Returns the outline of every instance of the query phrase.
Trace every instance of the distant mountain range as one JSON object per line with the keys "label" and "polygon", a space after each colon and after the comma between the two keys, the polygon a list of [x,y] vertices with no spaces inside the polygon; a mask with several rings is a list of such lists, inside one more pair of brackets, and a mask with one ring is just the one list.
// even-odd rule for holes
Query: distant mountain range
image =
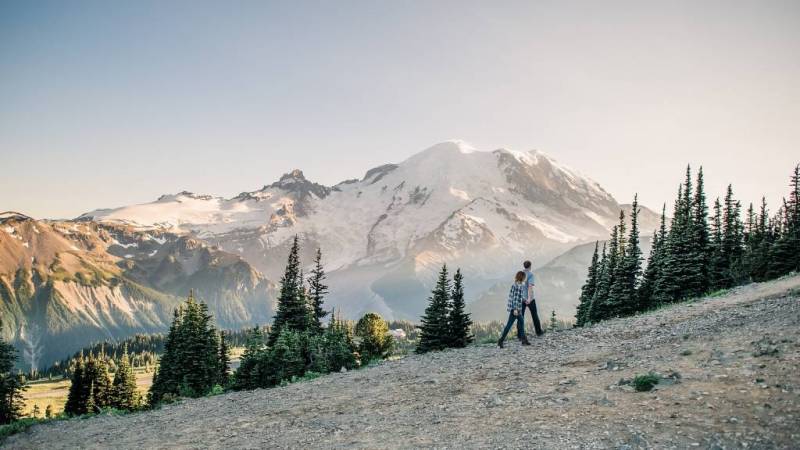
{"label": "distant mountain range", "polygon": [[[497,318],[502,316],[505,292],[498,292],[525,259],[532,259],[553,288],[547,291],[556,311],[570,311],[577,302],[574,276],[547,263],[571,248],[606,238],[621,209],[627,209],[592,180],[560,164],[542,152],[477,151],[461,141],[438,143],[398,164],[386,164],[367,171],[366,175],[328,187],[308,180],[296,169],[261,189],[227,198],[183,192],[163,196],[151,203],[91,211],[72,221],[39,221],[9,213],[0,220],[0,294],[3,317],[12,317],[4,335],[21,343],[19,330],[38,326],[43,336],[54,342],[75,342],[70,351],[92,339],[115,338],[138,331],[164,330],[177,300],[193,288],[207,301],[222,327],[236,327],[269,320],[273,310],[275,280],[279,280],[292,236],[301,236],[304,263],[309,264],[317,247],[322,247],[332,293],[325,303],[351,318],[372,310],[388,318],[417,320],[424,308],[436,272],[444,262],[465,272],[467,294],[474,306],[496,302]],[[644,207],[641,218],[643,232],[655,229],[658,216]],[[574,266],[588,265],[588,258]],[[562,275],[571,281],[559,282]]]}

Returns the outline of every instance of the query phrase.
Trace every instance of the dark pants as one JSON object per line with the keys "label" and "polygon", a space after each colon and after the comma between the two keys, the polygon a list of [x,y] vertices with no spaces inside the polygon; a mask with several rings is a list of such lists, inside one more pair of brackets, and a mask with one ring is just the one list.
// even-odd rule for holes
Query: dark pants
{"label": "dark pants", "polygon": [[527,305],[523,302],[521,313],[521,317],[525,315],[526,308],[530,310],[536,334],[536,335],[540,335],[543,333],[537,311],[535,300],[533,300]]}
{"label": "dark pants", "polygon": [[509,312],[509,317],[506,325],[500,339],[501,342],[505,340],[516,320],[518,333],[520,339],[525,336],[524,331],[524,317],[522,313],[516,316],[511,312]]}

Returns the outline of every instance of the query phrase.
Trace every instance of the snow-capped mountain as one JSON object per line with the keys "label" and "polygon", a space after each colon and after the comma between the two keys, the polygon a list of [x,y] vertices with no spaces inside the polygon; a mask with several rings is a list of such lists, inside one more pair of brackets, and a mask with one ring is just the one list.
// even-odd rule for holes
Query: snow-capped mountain
{"label": "snow-capped mountain", "polygon": [[[445,262],[464,271],[470,289],[476,297],[498,281],[508,279],[523,259],[532,259],[537,266],[579,244],[607,237],[608,230],[617,220],[621,205],[594,181],[556,162],[553,158],[539,151],[521,152],[504,149],[481,152],[458,140],[435,145],[397,164],[387,164],[370,170],[360,179],[353,179],[328,187],[308,181],[298,169],[287,174],[278,181],[253,192],[246,192],[229,199],[185,192],[163,196],[153,203],[92,211],[78,219],[123,224],[140,230],[161,229],[191,235],[229,252],[239,254],[269,278],[277,279],[282,272],[289,240],[297,233],[303,239],[306,263],[318,245],[322,247],[331,285],[329,304],[352,317],[371,309],[389,317],[417,319],[424,306],[435,271]],[[656,216],[647,210],[643,216],[642,230],[654,229]]]}

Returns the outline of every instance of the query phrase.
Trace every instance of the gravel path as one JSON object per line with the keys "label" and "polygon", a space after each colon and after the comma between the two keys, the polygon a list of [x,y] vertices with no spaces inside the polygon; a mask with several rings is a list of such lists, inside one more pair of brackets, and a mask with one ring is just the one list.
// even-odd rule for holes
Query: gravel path
{"label": "gravel path", "polygon": [[[438,447],[443,448],[799,448],[800,437],[800,276],[735,289],[730,295],[667,308],[642,316],[611,321],[593,327],[546,334],[527,348],[512,343],[502,350],[490,345],[407,358],[359,371],[331,375],[281,388],[243,392],[181,402],[155,411],[118,417],[106,416],[49,423],[8,439],[4,446],[11,448],[398,448]],[[619,381],[653,370],[669,378],[650,392],[639,393]]]}

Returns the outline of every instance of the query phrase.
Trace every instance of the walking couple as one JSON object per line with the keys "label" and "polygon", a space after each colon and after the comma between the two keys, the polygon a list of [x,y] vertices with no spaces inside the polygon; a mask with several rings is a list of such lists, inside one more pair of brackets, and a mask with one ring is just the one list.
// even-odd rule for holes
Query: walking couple
{"label": "walking couple", "polygon": [[526,308],[530,310],[535,329],[536,335],[539,336],[543,334],[537,310],[533,293],[534,281],[534,276],[531,270],[531,262],[526,260],[523,264],[524,270],[516,273],[514,283],[511,287],[507,301],[508,321],[498,342],[498,346],[502,348],[507,335],[516,321],[517,327],[517,333],[522,345],[531,345],[525,334],[524,319]]}

